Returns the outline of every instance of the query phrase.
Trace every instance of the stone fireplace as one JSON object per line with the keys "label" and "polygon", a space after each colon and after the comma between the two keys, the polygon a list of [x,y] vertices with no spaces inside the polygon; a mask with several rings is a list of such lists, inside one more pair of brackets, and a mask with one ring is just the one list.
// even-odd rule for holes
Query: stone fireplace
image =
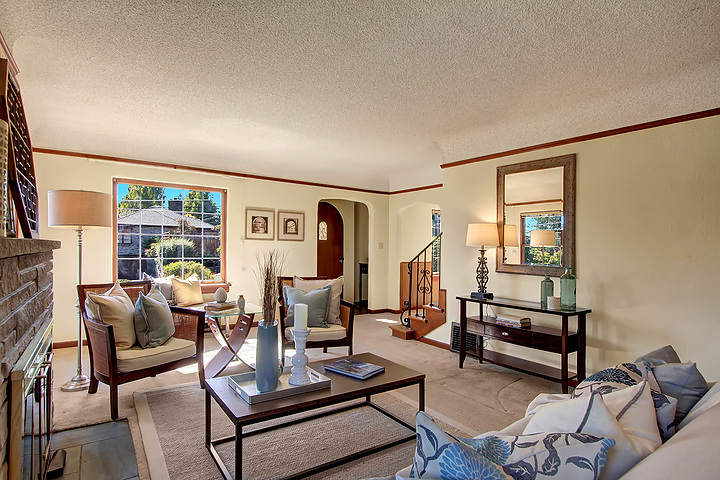
{"label": "stone fireplace", "polygon": [[[60,248],[60,242],[47,240],[6,238],[0,238],[0,429],[0,479],[13,478],[22,470],[15,459],[11,461],[10,445],[23,437],[22,428],[17,427],[20,413],[11,411],[10,374],[28,348],[33,348],[38,342],[35,337],[39,334],[43,337],[47,337],[47,331],[41,331],[41,327],[50,325],[53,317],[53,287],[52,264],[53,250]],[[47,339],[39,343],[49,343]],[[18,425],[22,426],[22,419]]]}

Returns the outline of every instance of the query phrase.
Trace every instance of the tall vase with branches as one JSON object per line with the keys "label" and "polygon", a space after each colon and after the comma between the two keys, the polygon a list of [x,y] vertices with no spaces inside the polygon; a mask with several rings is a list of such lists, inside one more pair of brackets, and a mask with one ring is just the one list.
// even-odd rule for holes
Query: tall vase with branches
{"label": "tall vase with branches", "polygon": [[285,261],[285,252],[271,250],[266,252],[256,254],[257,268],[255,272],[259,287],[263,311],[263,318],[258,324],[256,355],[256,386],[259,392],[273,391],[277,388],[279,376],[282,369],[282,362],[279,358],[278,351],[278,323],[276,319],[277,304],[279,296],[278,287],[278,278],[282,273]]}

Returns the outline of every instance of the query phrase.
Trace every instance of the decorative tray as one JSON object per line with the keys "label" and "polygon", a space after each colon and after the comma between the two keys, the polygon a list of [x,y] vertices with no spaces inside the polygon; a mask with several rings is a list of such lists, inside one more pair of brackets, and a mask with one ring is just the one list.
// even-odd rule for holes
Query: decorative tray
{"label": "decorative tray", "polygon": [[279,380],[279,384],[276,390],[268,392],[259,392],[256,387],[255,378],[255,372],[251,372],[247,373],[228,376],[228,384],[241,398],[249,404],[252,404],[298,394],[330,387],[331,382],[330,378],[309,368],[307,369],[311,380],[309,384],[296,386],[288,384],[288,380],[291,374],[291,366],[285,366]]}

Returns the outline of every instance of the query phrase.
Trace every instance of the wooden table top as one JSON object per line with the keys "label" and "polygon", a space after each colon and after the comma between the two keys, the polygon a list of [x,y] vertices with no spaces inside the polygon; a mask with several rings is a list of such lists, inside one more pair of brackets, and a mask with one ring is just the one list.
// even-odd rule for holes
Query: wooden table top
{"label": "wooden table top", "polygon": [[356,360],[384,366],[386,371],[364,380],[357,379],[344,375],[325,371],[324,365],[340,359],[335,358],[309,363],[308,367],[331,378],[331,387],[249,405],[229,386],[227,377],[206,378],[206,390],[214,398],[230,419],[237,423],[250,424],[339,403],[404,387],[422,382],[426,375],[371,353],[362,353],[349,356]]}

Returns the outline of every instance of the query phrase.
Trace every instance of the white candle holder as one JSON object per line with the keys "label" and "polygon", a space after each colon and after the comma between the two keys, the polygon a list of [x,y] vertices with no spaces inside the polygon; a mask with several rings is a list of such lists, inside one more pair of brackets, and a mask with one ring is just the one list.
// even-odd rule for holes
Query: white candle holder
{"label": "white candle holder", "polygon": [[311,380],[307,370],[308,357],[305,353],[305,347],[307,338],[310,332],[310,329],[300,330],[292,329],[295,345],[296,352],[292,358],[292,365],[291,374],[288,380],[289,384],[297,386],[310,384]]}

